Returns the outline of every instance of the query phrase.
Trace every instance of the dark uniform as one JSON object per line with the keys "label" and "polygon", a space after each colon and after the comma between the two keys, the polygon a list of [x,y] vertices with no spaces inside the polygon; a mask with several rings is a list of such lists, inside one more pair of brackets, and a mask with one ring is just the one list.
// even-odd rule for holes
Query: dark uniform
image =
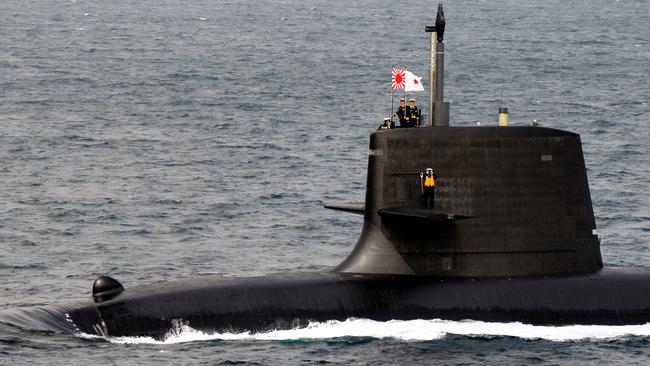
{"label": "dark uniform", "polygon": [[406,106],[406,110],[405,121],[403,125],[401,126],[406,127],[415,127],[420,125],[420,119],[421,113],[419,109],[415,106],[411,107],[412,106]]}
{"label": "dark uniform", "polygon": [[[406,124],[404,107],[400,106],[397,111],[397,112],[394,113],[393,116],[397,116],[399,118],[400,126],[401,127],[406,127],[405,124]],[[394,127],[394,124],[393,126],[390,127]]]}

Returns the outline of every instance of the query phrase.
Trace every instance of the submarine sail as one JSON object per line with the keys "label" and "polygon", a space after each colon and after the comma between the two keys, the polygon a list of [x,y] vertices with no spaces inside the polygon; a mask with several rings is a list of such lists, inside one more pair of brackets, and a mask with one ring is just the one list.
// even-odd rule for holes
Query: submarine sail
{"label": "submarine sail", "polygon": [[[379,131],[371,136],[363,232],[356,248],[336,270],[348,273],[373,273],[454,277],[520,276],[597,271],[603,267],[580,139],[578,134],[540,127],[495,127],[433,127]],[[439,177],[436,187],[435,210],[422,209],[419,172],[430,166],[434,167]]]}

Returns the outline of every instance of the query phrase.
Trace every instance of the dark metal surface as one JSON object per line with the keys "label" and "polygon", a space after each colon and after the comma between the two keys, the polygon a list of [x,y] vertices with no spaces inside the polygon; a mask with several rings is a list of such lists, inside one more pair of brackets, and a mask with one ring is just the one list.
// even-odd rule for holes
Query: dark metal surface
{"label": "dark metal surface", "polygon": [[363,215],[365,210],[364,204],[362,203],[342,203],[338,204],[328,204],[324,205],[324,208],[341,211],[351,213]]}
{"label": "dark metal surface", "polygon": [[117,280],[107,276],[99,276],[94,282],[92,288],[92,295],[96,302],[104,301],[114,297],[125,289],[123,287]]}
{"label": "dark metal surface", "polygon": [[446,22],[445,19],[444,12],[442,4],[439,4],[437,12],[436,19],[435,27],[437,35],[437,42],[442,43],[444,38],[444,34]]}
{"label": "dark metal surface", "polygon": [[114,299],[98,304],[91,301],[67,306],[55,306],[13,310],[0,314],[0,320],[36,324],[45,329],[74,333],[81,332],[106,336],[147,336],[162,339],[176,321],[206,332],[225,332],[260,331],[305,326],[309,321],[343,320],[352,317],[383,321],[393,319],[425,319],[472,320],[507,322],[515,321],[539,325],[586,324],[643,324],[650,321],[650,273],[628,271],[605,270],[590,274],[506,278],[472,279],[431,277],[328,274],[302,274],[230,279],[205,279],[128,289]]}
{"label": "dark metal surface", "polygon": [[[337,270],[341,272],[432,275],[454,277],[515,276],[592,271],[602,268],[602,264],[586,174],[579,135],[564,131],[533,127],[426,127],[415,129],[400,129],[372,134],[371,139],[363,234],[352,254]],[[393,220],[377,213],[390,208],[393,213],[400,207],[402,212],[416,212],[424,207],[418,173],[431,166],[439,177],[436,185],[435,206],[437,211],[478,217],[470,220],[422,224],[420,220]],[[377,261],[388,265],[381,269]]]}
{"label": "dark metal surface", "polygon": [[415,219],[420,219],[425,221],[440,222],[448,222],[467,219],[477,218],[478,216],[466,215],[422,208],[407,207],[401,206],[396,206],[392,207],[388,207],[379,209],[377,214],[383,218],[390,217],[399,218],[408,220]]}

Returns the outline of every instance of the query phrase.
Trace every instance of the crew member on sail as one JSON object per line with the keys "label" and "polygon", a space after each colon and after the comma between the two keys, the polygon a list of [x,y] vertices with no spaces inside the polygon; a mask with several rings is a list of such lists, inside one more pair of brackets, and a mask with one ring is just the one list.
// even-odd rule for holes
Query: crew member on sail
{"label": "crew member on sail", "polygon": [[[399,117],[400,127],[407,127],[406,124],[405,114],[406,106],[405,100],[404,98],[400,98],[400,105],[397,111],[393,113],[393,117]],[[391,125],[391,129],[392,128],[396,127],[393,125]]]}
{"label": "crew member on sail", "polygon": [[415,105],[415,99],[409,99],[409,104],[405,110],[406,114],[405,115],[405,123],[402,127],[415,127],[420,125],[420,120],[421,114],[419,109]]}
{"label": "crew member on sail", "polygon": [[421,189],[424,196],[424,207],[430,209],[434,209],[435,204],[434,201],[436,180],[439,179],[437,175],[433,173],[433,169],[428,167],[424,173],[420,173]]}

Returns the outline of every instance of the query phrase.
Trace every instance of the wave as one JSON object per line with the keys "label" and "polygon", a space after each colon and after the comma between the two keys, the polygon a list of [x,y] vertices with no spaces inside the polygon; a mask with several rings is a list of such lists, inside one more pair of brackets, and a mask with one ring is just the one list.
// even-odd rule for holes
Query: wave
{"label": "wave", "polygon": [[193,329],[189,324],[178,321],[162,341],[147,337],[101,337],[79,334],[85,338],[103,338],[112,343],[123,344],[171,344],[189,342],[217,340],[228,341],[254,340],[269,341],[287,341],[292,340],[311,341],[352,337],[357,338],[394,339],[404,341],[428,341],[441,339],[453,335],[487,338],[502,337],[514,337],[531,340],[546,340],[560,342],[583,340],[595,341],[616,339],[628,337],[650,337],[650,323],[639,325],[607,326],[599,325],[545,326],[530,325],[517,322],[509,323],[495,323],[469,320],[451,321],[438,319],[428,320],[394,320],[382,322],[372,320],[352,318],[344,321],[311,322],[307,327],[284,330],[276,330],[259,333],[207,333]]}

